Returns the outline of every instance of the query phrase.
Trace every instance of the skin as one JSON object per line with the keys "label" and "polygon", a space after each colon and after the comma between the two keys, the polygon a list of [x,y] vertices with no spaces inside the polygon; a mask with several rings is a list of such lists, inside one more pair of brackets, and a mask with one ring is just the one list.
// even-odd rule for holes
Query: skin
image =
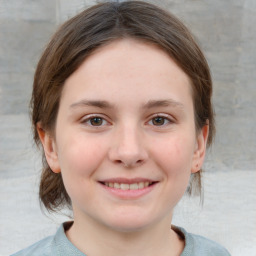
{"label": "skin", "polygon": [[[204,158],[208,133],[208,126],[203,127],[200,131],[196,131],[195,125],[191,83],[188,77],[165,52],[153,45],[130,39],[125,39],[113,42],[98,49],[66,80],[62,94],[56,125],[54,137],[38,125],[38,129],[48,163],[53,171],[62,173],[64,184],[72,202],[74,217],[74,224],[67,232],[67,236],[75,246],[88,255],[134,255],[180,255],[184,247],[184,243],[171,228],[172,211],[185,192],[191,174],[200,170]],[[103,185],[103,181],[121,178],[150,180],[155,182],[151,189],[140,196],[114,194]]]}

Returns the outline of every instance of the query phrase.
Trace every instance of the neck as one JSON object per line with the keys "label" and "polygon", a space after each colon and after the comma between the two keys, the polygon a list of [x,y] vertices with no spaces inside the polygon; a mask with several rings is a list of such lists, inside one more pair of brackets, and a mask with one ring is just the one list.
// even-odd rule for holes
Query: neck
{"label": "neck", "polygon": [[178,236],[171,228],[171,216],[168,216],[161,221],[146,228],[134,231],[128,232],[111,229],[92,220],[83,220],[79,219],[79,221],[75,218],[73,225],[66,233],[70,241],[82,252],[87,255],[99,256],[102,255],[109,255],[113,256],[117,255],[128,256],[139,256],[144,255],[151,256],[156,255],[169,256],[180,255],[184,248],[184,241],[180,240]]}

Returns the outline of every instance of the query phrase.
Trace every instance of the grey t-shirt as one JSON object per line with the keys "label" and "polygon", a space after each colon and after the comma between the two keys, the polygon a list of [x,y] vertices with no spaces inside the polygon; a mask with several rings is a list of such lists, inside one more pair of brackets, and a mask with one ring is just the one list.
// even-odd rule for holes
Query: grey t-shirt
{"label": "grey t-shirt", "polygon": [[[65,229],[72,224],[70,222],[66,222],[61,225],[54,236],[50,236],[34,244],[27,248],[10,256],[85,256],[85,254],[78,250],[68,239],[65,234]],[[198,235],[196,235],[189,233],[184,229],[179,227],[174,227],[174,229],[179,235],[185,239],[185,247],[181,255],[182,256],[231,256],[227,250],[217,243]]]}

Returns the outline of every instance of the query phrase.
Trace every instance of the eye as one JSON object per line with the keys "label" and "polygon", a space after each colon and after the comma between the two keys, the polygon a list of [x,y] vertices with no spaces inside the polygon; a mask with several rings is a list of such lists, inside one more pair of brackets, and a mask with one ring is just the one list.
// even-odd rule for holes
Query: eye
{"label": "eye", "polygon": [[165,124],[166,120],[166,118],[160,117],[156,117],[152,119],[152,121],[153,125],[160,126]]}
{"label": "eye", "polygon": [[82,120],[82,123],[88,125],[88,126],[99,127],[107,125],[108,123],[105,119],[99,116],[90,116]]}
{"label": "eye", "polygon": [[172,123],[172,122],[169,117],[164,116],[160,115],[158,115],[154,117],[149,121],[150,126],[151,125],[156,126],[164,126],[169,124]]}
{"label": "eye", "polygon": [[89,118],[89,123],[93,126],[101,126],[103,124],[104,120],[100,117],[94,117],[90,119]]}

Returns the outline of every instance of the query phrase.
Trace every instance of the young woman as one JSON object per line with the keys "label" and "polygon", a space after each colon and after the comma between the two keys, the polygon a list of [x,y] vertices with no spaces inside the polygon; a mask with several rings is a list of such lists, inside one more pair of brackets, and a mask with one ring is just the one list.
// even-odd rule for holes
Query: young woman
{"label": "young woman", "polygon": [[184,255],[230,255],[225,249],[216,243],[205,238],[188,233],[182,228],[171,225],[174,207],[186,191],[201,191],[200,174],[207,146],[211,144],[214,133],[214,120],[211,102],[212,83],[208,65],[201,51],[187,29],[177,18],[153,5],[137,1],[119,3],[109,2],[96,5],[82,12],[62,25],[53,37],[40,60],[35,74],[32,101],[32,115],[35,142],[43,147],[43,168],[40,187],[40,199],[47,210],[54,211],[66,206],[73,210],[73,221],[62,224],[54,236],[49,237],[14,255],[86,255],[90,256],[115,255],[160,255],[165,256]]}

